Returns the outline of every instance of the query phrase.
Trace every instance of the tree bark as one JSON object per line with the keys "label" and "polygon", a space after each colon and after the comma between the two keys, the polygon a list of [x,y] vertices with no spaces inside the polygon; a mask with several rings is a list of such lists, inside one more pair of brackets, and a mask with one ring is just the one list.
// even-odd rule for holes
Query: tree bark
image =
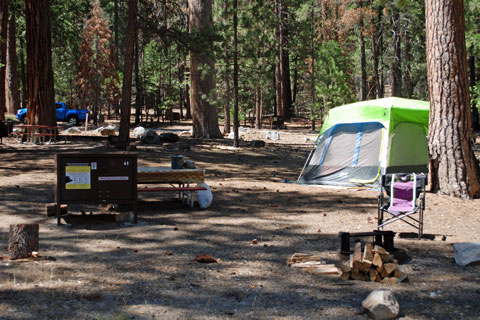
{"label": "tree bark", "polygon": [[360,31],[360,42],[361,64],[361,100],[363,101],[367,100],[368,96],[367,76],[366,63],[365,43],[364,34],[364,25],[363,10],[362,1],[359,2],[360,6],[360,19],[359,23]]}
{"label": "tree bark", "polygon": [[394,12],[391,19],[392,23],[393,41],[393,46],[394,54],[392,68],[392,96],[398,97],[402,97],[402,82],[401,59],[401,47],[400,24],[400,16],[398,12]]}
{"label": "tree bark", "polygon": [[407,30],[405,33],[405,68],[406,70],[405,79],[407,94],[407,98],[411,99],[413,97],[413,93],[414,87],[411,75],[411,64],[413,60],[413,57],[411,53],[411,46],[409,33]]}
{"label": "tree bark", "polygon": [[470,198],[477,196],[480,190],[480,181],[471,141],[471,126],[469,88],[466,56],[464,14],[463,0],[427,0],[425,3],[426,21],[427,59],[427,71],[430,101],[429,145],[431,191],[457,197]]}
{"label": "tree bark", "polygon": [[290,114],[292,103],[292,98],[290,76],[289,58],[288,49],[288,29],[286,25],[285,17],[287,13],[287,7],[281,2],[284,0],[276,0],[276,6],[279,23],[278,30],[279,56],[279,61],[277,65],[277,70],[276,74],[277,80],[277,110],[278,116],[282,116],[286,119],[290,118]]}
{"label": "tree bark", "polygon": [[25,13],[26,19],[27,70],[27,124],[56,125],[56,118],[54,102],[54,87],[52,63],[51,38],[50,13],[50,0],[26,0],[26,9]]}
{"label": "tree bark", "polygon": [[16,21],[15,10],[11,9],[10,12],[10,16],[8,28],[7,53],[6,76],[6,104],[8,112],[12,114],[16,114],[16,112],[20,106],[20,96],[18,86],[18,62],[16,50]]}
{"label": "tree bark", "polygon": [[[473,88],[476,84],[476,69],[475,56],[471,55],[469,58],[469,60],[470,88]],[[472,128],[474,131],[478,131],[480,129],[479,114],[477,106],[474,100],[472,100],[472,107],[471,105],[472,113]]]}
{"label": "tree bark", "polygon": [[139,66],[140,56],[144,51],[140,50],[141,42],[140,38],[138,35],[136,38],[135,55],[134,66],[136,94],[135,103],[135,124],[137,125],[140,123],[141,113],[143,105],[143,100],[144,93],[142,79],[140,74],[140,70]]}
{"label": "tree bark", "polygon": [[212,0],[189,0],[190,33],[198,36],[202,44],[194,46],[192,46],[190,53],[191,103],[193,121],[192,136],[195,138],[223,138],[218,123],[218,113],[216,107],[211,102],[214,98],[214,93],[215,85],[214,78],[215,70],[213,53],[208,50],[211,46],[211,34],[213,26],[213,21]]}
{"label": "tree bark", "polygon": [[233,119],[234,141],[234,147],[239,147],[239,127],[238,102],[239,98],[238,81],[239,68],[238,63],[238,11],[237,0],[233,0],[233,14],[234,36],[234,45],[233,60],[234,58],[233,64],[234,72],[233,76],[234,98]]}
{"label": "tree bark", "polygon": [[126,150],[129,144],[130,119],[131,111],[131,103],[132,79],[133,67],[134,53],[136,29],[137,3],[137,0],[129,0],[128,3],[127,38],[124,68],[122,92],[121,115],[119,133],[119,139],[116,147],[123,150]]}
{"label": "tree bark", "polygon": [[7,50],[7,39],[8,31],[7,33],[8,23],[8,17],[9,1],[0,1],[0,121],[5,120],[5,114],[7,111],[6,107],[5,92],[5,78],[6,72]]}
{"label": "tree bark", "polygon": [[39,224],[18,224],[16,225],[10,225],[9,234],[8,247],[8,251],[9,259],[18,259],[30,257],[33,251],[38,251],[39,243]]}

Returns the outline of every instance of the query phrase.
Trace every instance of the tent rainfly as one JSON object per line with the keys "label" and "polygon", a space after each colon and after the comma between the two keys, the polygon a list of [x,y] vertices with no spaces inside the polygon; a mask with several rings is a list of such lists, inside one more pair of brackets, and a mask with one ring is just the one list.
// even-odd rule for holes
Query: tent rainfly
{"label": "tent rainfly", "polygon": [[355,185],[371,185],[377,183],[381,174],[407,172],[426,173],[428,169],[428,151],[427,138],[429,115],[429,102],[397,98],[384,98],[375,100],[358,102],[331,109],[322,127],[313,149],[310,153],[297,182],[304,184],[321,184],[350,186]]}

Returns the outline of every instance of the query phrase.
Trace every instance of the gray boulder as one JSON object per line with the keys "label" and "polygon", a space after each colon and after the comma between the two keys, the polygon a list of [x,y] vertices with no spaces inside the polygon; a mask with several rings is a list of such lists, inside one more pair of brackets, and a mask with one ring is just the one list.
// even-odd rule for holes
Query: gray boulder
{"label": "gray boulder", "polygon": [[156,144],[160,142],[159,136],[157,134],[154,130],[151,129],[147,129],[141,137],[141,141],[146,144]]}
{"label": "gray boulder", "polygon": [[453,245],[454,249],[455,262],[460,265],[463,266],[467,265],[471,263],[480,261],[480,242],[465,242],[463,243],[458,243]]}
{"label": "gray boulder", "polygon": [[170,143],[174,143],[179,141],[179,137],[178,135],[174,133],[166,132],[167,133],[162,133],[159,135],[160,141]]}
{"label": "gray boulder", "polygon": [[363,308],[367,311],[370,317],[374,319],[392,319],[397,318],[400,310],[399,304],[391,290],[378,289],[371,292],[368,296],[362,303]]}
{"label": "gray boulder", "polygon": [[265,141],[261,140],[254,140],[252,141],[251,142],[251,146],[255,148],[260,148],[265,147],[266,144]]}

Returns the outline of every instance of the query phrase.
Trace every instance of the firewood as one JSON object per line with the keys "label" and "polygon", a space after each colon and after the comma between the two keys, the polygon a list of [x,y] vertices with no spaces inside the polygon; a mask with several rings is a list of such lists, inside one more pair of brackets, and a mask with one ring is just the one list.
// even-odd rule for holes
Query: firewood
{"label": "firewood", "polygon": [[352,269],[349,265],[345,264],[341,264],[340,266],[340,270],[344,273],[347,273],[351,271]]}
{"label": "firewood", "polygon": [[389,274],[390,274],[396,270],[397,269],[397,265],[393,263],[386,263],[384,264],[384,268],[388,273]]}
{"label": "firewood", "polygon": [[403,277],[404,273],[397,268],[397,270],[396,268],[394,272],[394,276],[395,278],[399,278]]}
{"label": "firewood", "polygon": [[386,278],[390,276],[390,274],[385,268],[385,266],[383,266],[380,272],[380,276],[383,278]]}
{"label": "firewood", "polygon": [[370,281],[374,282],[378,282],[382,279],[381,278],[378,272],[374,269],[370,269],[369,272],[369,277]]}
{"label": "firewood", "polygon": [[289,266],[292,268],[308,268],[312,266],[320,265],[322,263],[315,261],[306,261],[304,262],[294,263]]}
{"label": "firewood", "polygon": [[358,271],[354,270],[352,270],[351,274],[351,278],[355,280],[363,280],[363,278],[364,274]]}
{"label": "firewood", "polygon": [[376,244],[373,250],[375,253],[379,253],[381,257],[383,262],[386,263],[390,262],[391,258],[390,253],[388,252],[382,247]]}
{"label": "firewood", "polygon": [[362,260],[362,247],[361,242],[356,242],[355,245],[353,255],[353,262],[355,265],[355,262],[361,262]]}
{"label": "firewood", "polygon": [[39,224],[18,224],[14,225],[10,225],[10,230],[8,244],[8,252],[9,258],[13,260],[16,259],[26,258],[32,255],[32,252],[38,251],[39,241]]}
{"label": "firewood", "polygon": [[368,272],[370,269],[372,265],[373,264],[369,261],[364,261],[360,263],[359,268],[358,266],[359,271],[366,272]]}
{"label": "firewood", "polygon": [[383,260],[381,258],[380,254],[377,252],[375,252],[374,257],[372,261],[372,265],[373,265],[377,267],[382,267],[383,265]]}
{"label": "firewood", "polygon": [[327,264],[325,265],[316,265],[312,266],[312,273],[316,274],[329,275],[329,274],[336,275],[340,274],[340,272],[338,268],[335,265],[331,264]]}
{"label": "firewood", "polygon": [[340,277],[340,278],[344,280],[348,280],[350,278],[351,272],[343,272]]}
{"label": "firewood", "polygon": [[368,243],[365,246],[364,250],[363,257],[362,261],[365,262],[369,262],[371,263],[373,259],[373,248],[372,244]]}

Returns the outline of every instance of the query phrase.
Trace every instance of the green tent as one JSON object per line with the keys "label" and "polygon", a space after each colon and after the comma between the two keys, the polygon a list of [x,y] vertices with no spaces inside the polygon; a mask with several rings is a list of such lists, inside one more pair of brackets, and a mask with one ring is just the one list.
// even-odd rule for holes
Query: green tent
{"label": "green tent", "polygon": [[381,174],[388,173],[411,172],[427,172],[428,164],[428,153],[427,138],[429,115],[429,102],[397,98],[385,98],[375,100],[359,102],[338,107],[331,109],[322,127],[318,138],[298,179],[298,183],[311,184],[354,185],[361,184],[372,184],[376,182]]}

